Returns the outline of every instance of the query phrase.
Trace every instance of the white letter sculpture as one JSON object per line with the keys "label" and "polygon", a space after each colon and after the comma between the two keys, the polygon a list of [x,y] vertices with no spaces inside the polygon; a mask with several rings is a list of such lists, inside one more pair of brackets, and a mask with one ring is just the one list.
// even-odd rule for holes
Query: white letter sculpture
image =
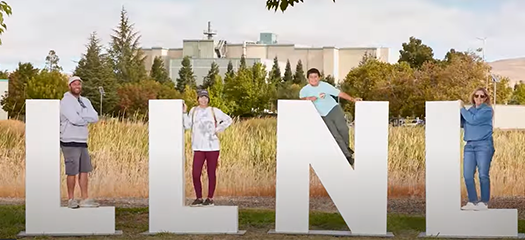
{"label": "white letter sculpture", "polygon": [[146,234],[153,234],[165,232],[183,234],[242,234],[246,231],[238,231],[238,206],[191,207],[185,206],[185,155],[184,132],[182,114],[182,100],[149,100],[149,230]]}
{"label": "white letter sculpture", "polygon": [[[293,234],[313,234],[347,236],[394,236],[387,232],[387,191],[388,159],[388,114],[389,106],[388,102],[357,102],[356,106],[355,139],[356,157],[355,170],[350,166],[335,140],[312,103],[308,101],[298,100],[279,100],[278,106],[276,196],[276,216],[275,229],[268,233]],[[338,209],[351,231],[309,231],[309,199],[310,165],[314,170]]]}
{"label": "white letter sculpture", "polygon": [[521,237],[517,231],[518,214],[516,209],[491,209],[484,211],[461,211],[461,193],[460,162],[460,106],[458,101],[451,101],[447,102],[426,102],[426,232],[419,235],[424,237]]}
{"label": "white letter sculpture", "polygon": [[60,171],[62,162],[60,156],[60,100],[26,100],[26,196],[25,200],[26,228],[19,236],[36,236],[40,235],[57,236],[115,235],[123,233],[115,230],[115,207],[86,208],[72,209],[60,206]]}

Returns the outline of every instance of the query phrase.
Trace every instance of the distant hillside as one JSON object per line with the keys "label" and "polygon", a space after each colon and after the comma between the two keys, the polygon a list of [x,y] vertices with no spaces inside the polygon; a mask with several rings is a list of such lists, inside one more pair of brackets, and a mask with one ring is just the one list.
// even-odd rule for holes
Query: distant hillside
{"label": "distant hillside", "polygon": [[525,58],[517,58],[513,59],[507,59],[490,62],[489,64],[492,68],[492,73],[510,78],[511,82],[510,83],[511,86],[520,81],[520,80],[525,82]]}

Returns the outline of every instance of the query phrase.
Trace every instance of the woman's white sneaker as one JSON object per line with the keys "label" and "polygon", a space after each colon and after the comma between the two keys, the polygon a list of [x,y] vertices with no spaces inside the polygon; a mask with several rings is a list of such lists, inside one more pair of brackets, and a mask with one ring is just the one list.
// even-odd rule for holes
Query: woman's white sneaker
{"label": "woman's white sneaker", "polygon": [[70,208],[74,209],[79,208],[79,204],[77,200],[75,199],[69,199],[68,202],[68,208]]}
{"label": "woman's white sneaker", "polygon": [[468,202],[465,206],[461,207],[461,210],[473,211],[477,209],[477,206],[471,202]]}
{"label": "woman's white sneaker", "polygon": [[79,205],[81,206],[79,207],[86,208],[95,208],[101,206],[98,203],[91,199],[83,199],[85,200],[81,200]]}
{"label": "woman's white sneaker", "polygon": [[483,202],[479,202],[478,204],[477,202],[476,209],[477,211],[481,211],[488,210],[488,206]]}

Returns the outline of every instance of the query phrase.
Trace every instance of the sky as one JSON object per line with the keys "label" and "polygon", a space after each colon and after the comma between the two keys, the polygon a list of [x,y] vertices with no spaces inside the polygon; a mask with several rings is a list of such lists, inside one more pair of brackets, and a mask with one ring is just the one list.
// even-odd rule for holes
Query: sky
{"label": "sky", "polygon": [[118,24],[122,5],[127,10],[129,18],[141,35],[141,44],[143,48],[158,47],[173,48],[182,47],[182,39],[203,39],[208,20],[212,22],[212,28],[218,31],[216,38],[238,43],[246,40],[257,41],[260,32],[272,32],[277,34],[279,43],[292,43],[309,46],[364,47],[390,47],[390,62],[397,61],[402,44],[412,36],[420,39],[434,49],[435,57],[442,59],[447,51],[452,48],[462,51],[471,50],[483,47],[483,41],[477,38],[485,38],[485,56],[487,61],[525,57],[525,0],[336,0],[336,4],[329,0],[307,0],[283,13],[265,9],[265,0],[78,0],[6,0],[13,9],[13,14],[5,20],[9,29],[0,37],[4,43],[0,47],[0,70],[14,70],[19,62],[31,62],[37,67],[43,67],[49,50],[55,50],[66,73],[71,73],[84,52],[90,33],[96,31],[103,45],[108,46],[112,31]]}

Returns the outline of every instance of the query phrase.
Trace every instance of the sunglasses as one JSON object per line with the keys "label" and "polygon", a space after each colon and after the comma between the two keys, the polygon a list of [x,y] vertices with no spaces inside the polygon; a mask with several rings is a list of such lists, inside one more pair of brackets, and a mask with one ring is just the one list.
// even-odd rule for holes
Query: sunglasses
{"label": "sunglasses", "polygon": [[474,96],[475,98],[479,98],[484,99],[486,96],[485,95],[481,95],[475,94]]}

